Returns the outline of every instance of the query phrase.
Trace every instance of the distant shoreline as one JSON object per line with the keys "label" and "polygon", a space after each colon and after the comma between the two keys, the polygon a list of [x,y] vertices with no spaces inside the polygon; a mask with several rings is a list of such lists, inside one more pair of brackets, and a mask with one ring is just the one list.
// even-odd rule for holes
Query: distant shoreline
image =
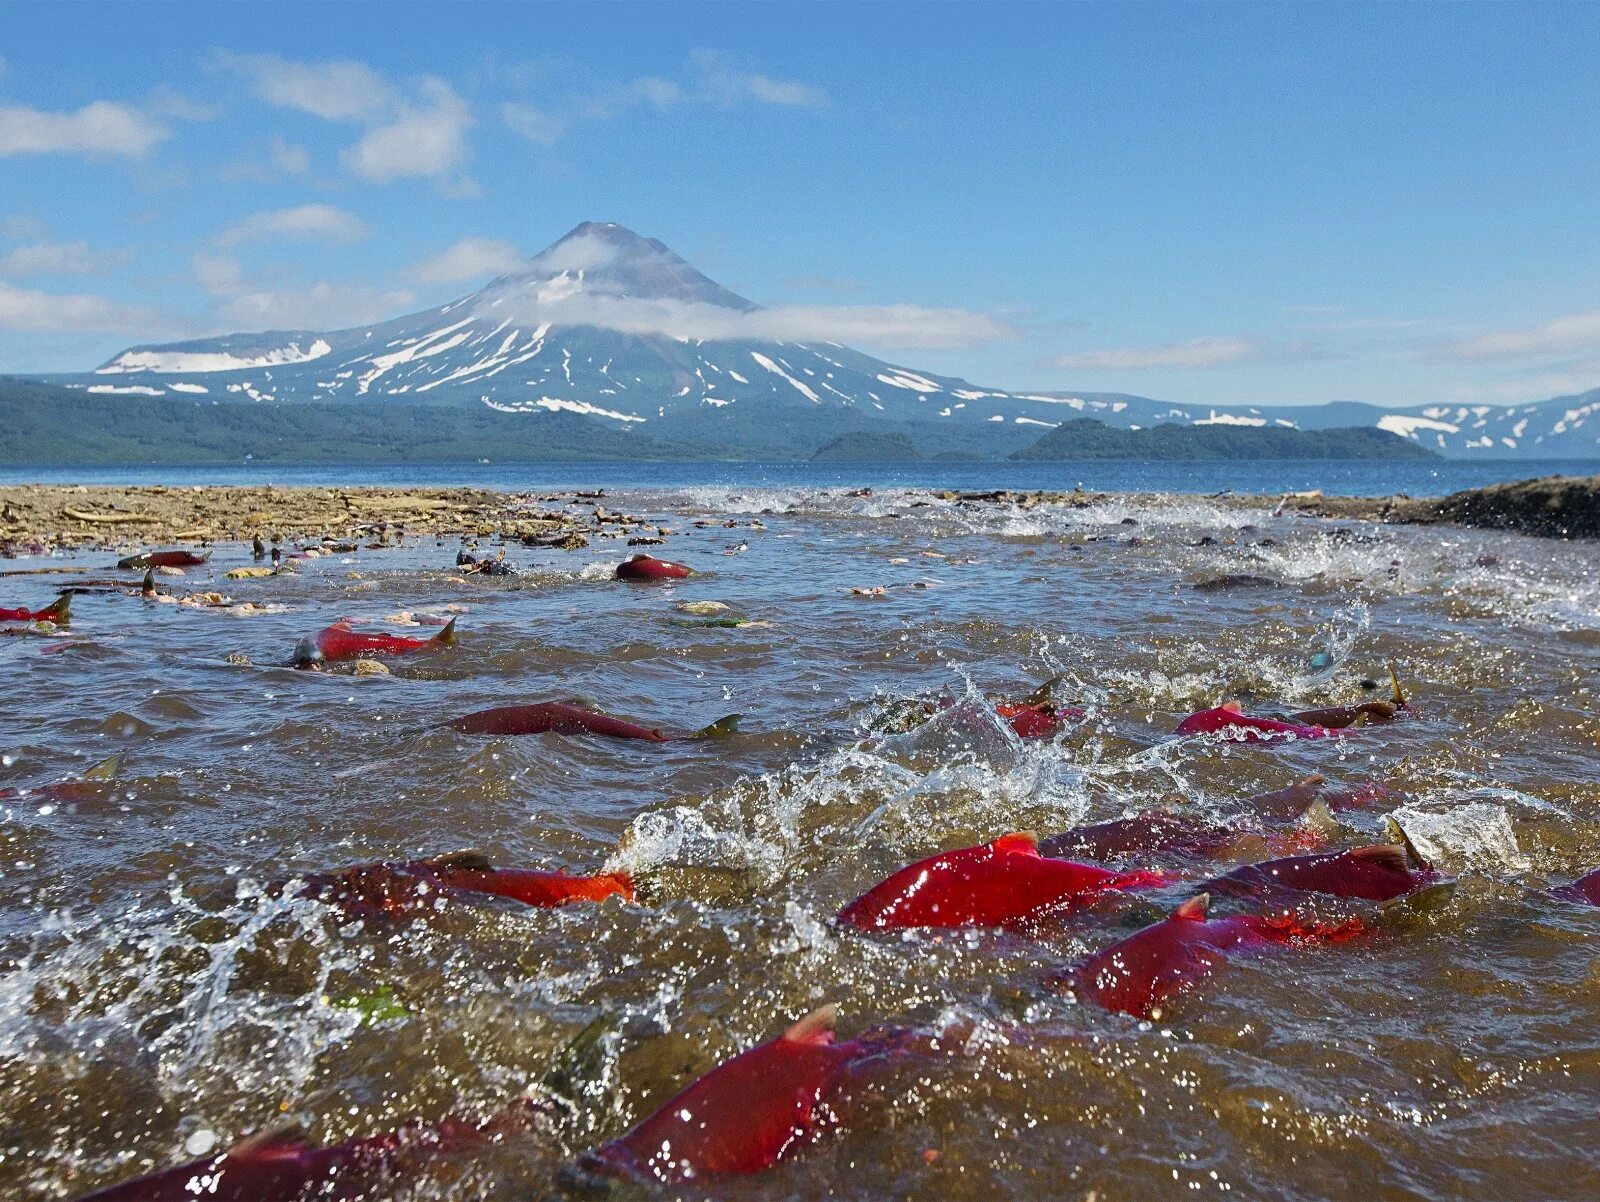
{"label": "distant shoreline", "polygon": [[[485,488],[318,487],[259,485],[20,485],[0,486],[0,553],[83,548],[134,548],[176,543],[382,538],[395,534],[462,535],[518,541],[535,546],[582,546],[589,538],[664,537],[668,531],[610,509],[602,489],[531,495]],[[1447,523],[1509,530],[1549,537],[1600,537],[1600,477],[1551,476],[1459,492],[1443,498],[1328,496],[1317,490],[1279,496],[1226,494],[1208,498],[1231,510],[1272,509],[1313,517],[1411,524]],[[1132,500],[1157,504],[1196,494],[920,489],[911,494],[967,505],[1000,504],[1029,509],[1048,504],[1084,508]]]}

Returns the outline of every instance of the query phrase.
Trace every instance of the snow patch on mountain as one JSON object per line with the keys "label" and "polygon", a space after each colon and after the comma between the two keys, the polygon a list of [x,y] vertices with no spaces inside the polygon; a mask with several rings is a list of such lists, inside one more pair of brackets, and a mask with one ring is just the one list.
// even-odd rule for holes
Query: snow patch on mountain
{"label": "snow patch on mountain", "polygon": [[128,350],[96,370],[96,374],[107,374],[137,372],[170,373],[205,373],[300,364],[324,357],[332,351],[331,344],[319,337],[304,349],[297,343],[251,356],[242,356],[223,351],[187,351],[172,349]]}

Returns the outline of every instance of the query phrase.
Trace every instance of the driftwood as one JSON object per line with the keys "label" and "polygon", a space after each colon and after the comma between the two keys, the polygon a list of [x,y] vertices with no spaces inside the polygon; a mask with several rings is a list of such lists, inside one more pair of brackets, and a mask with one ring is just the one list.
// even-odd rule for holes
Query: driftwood
{"label": "driftwood", "polygon": [[99,524],[130,524],[159,523],[164,520],[158,516],[138,514],[97,514],[64,506],[63,512],[66,516],[78,521]]}

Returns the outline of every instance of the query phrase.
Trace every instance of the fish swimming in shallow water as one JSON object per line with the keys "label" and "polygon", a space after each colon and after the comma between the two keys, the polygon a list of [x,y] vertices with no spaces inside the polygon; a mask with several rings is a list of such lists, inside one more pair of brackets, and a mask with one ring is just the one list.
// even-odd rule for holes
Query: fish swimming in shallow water
{"label": "fish swimming in shallow water", "polygon": [[1168,999],[1187,994],[1236,954],[1268,951],[1281,947],[1352,938],[1364,928],[1354,920],[1332,925],[1306,922],[1293,915],[1237,915],[1208,919],[1209,895],[1202,893],[1183,902],[1166,918],[1136,932],[1079,962],[1061,981],[1079,1000],[1144,1019],[1160,1019]]}
{"label": "fish swimming in shallow water", "polygon": [[22,608],[0,608],[0,622],[47,622],[65,626],[70,620],[71,592],[62,592],[52,604],[40,610],[32,611]]}
{"label": "fish swimming in shallow water", "polygon": [[569,702],[543,702],[499,707],[474,712],[446,723],[451,728],[464,733],[497,736],[517,736],[534,734],[593,735],[617,739],[661,742],[722,737],[735,732],[740,715],[728,715],[695,732],[666,732]]}
{"label": "fish swimming in shallow water", "polygon": [[120,569],[144,569],[166,567],[178,567],[201,566],[209,561],[210,551],[200,554],[185,549],[149,552],[123,558],[116,566]]}
{"label": "fish swimming in shallow water", "polygon": [[904,867],[843,908],[837,918],[842,925],[865,929],[1000,927],[1061,912],[1109,891],[1162,885],[1168,881],[1164,874],[1149,872],[1116,872],[1100,866],[1041,856],[1034,835],[1014,832],[986,844],[938,854]]}
{"label": "fish swimming in shallow water", "polygon": [[357,632],[345,621],[337,622],[316,634],[303,637],[294,648],[292,663],[297,668],[317,668],[327,663],[340,662],[380,655],[401,655],[424,651],[432,651],[455,645],[458,639],[453,617],[436,635],[424,639],[373,632]]}
{"label": "fish swimming in shallow water", "polygon": [[1391,663],[1389,670],[1392,692],[1391,700],[1366,702],[1352,705],[1316,708],[1293,712],[1286,715],[1288,721],[1332,729],[1341,729],[1386,724],[1408,712],[1409,703],[1401,688],[1395,667]]}
{"label": "fish swimming in shallow water", "polygon": [[539,908],[554,908],[583,901],[600,901],[613,895],[632,902],[635,893],[630,875],[621,872],[582,876],[553,871],[495,867],[483,853],[474,850],[414,861],[369,863],[327,874],[306,875],[300,894],[337,906],[359,917],[402,917],[427,909],[441,896],[468,894],[497,896]]}
{"label": "fish swimming in shallow water", "polygon": [[541,1104],[526,1099],[503,1114],[482,1122],[449,1117],[433,1124],[412,1123],[390,1132],[356,1138],[333,1146],[314,1146],[295,1129],[271,1129],[234,1145],[227,1151],[95,1192],[79,1202],[295,1202],[300,1199],[349,1200],[390,1196],[387,1191],[376,1193],[384,1180],[421,1170],[428,1162],[491,1144],[503,1136],[527,1128],[534,1120]]}
{"label": "fish swimming in shallow water", "polygon": [[1081,825],[1040,840],[1039,851],[1043,856],[1067,859],[1079,856],[1098,861],[1113,860],[1131,855],[1168,854],[1197,856],[1214,854],[1241,837],[1242,832],[1204,818],[1165,810],[1147,810],[1136,814],[1099,823]]}
{"label": "fish swimming in shallow water", "polygon": [[1239,702],[1227,702],[1220,706],[1191,714],[1180,722],[1174,732],[1180,736],[1219,734],[1231,741],[1257,741],[1273,739],[1317,739],[1335,737],[1339,732],[1334,729],[1297,722],[1245,714]]}
{"label": "fish swimming in shallow water", "polygon": [[1056,699],[1056,692],[1064,678],[1058,676],[1044,683],[1034,693],[1019,701],[1002,700],[994,702],[996,714],[1009,725],[1019,738],[1026,739],[1052,738],[1070,722],[1083,718],[1086,712],[1083,708],[1059,704]]}
{"label": "fish swimming in shallow water", "polygon": [[1349,850],[1288,857],[1241,866],[1196,887],[1201,892],[1271,900],[1284,893],[1307,892],[1374,901],[1388,901],[1436,883],[1439,876],[1424,864],[1414,871],[1409,862],[1406,848],[1400,844],[1376,844]]}
{"label": "fish swimming in shallow water", "polygon": [[23,790],[12,788],[0,788],[0,799],[13,798],[25,794],[32,801],[70,802],[100,795],[114,784],[121,765],[121,754],[114,754],[93,765],[75,778]]}
{"label": "fish swimming in shallow water", "polygon": [[1567,885],[1551,890],[1552,894],[1563,899],[1600,907],[1600,869],[1596,869]]}
{"label": "fish swimming in shallow water", "polygon": [[697,574],[693,569],[685,565],[656,558],[640,552],[618,566],[615,571],[615,578],[620,580],[645,581],[688,578]]}
{"label": "fish swimming in shallow water", "polygon": [[750,1174],[766,1169],[802,1149],[823,1131],[839,1123],[839,1098],[859,1070],[905,1052],[907,1032],[888,1032],[835,1043],[836,1006],[826,1005],[801,1018],[780,1036],[735,1056],[694,1081],[627,1133],[580,1157],[574,1176],[578,1185],[595,1186],[608,1177],[671,1184]]}

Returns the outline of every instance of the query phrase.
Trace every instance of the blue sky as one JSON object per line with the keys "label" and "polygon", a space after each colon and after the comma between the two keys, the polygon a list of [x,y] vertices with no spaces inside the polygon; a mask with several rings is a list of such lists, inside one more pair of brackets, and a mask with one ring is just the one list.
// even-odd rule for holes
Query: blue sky
{"label": "blue sky", "polygon": [[0,32],[0,372],[82,369],[131,343],[249,329],[355,325],[459,295],[587,219],[617,221],[668,244],[725,286],[762,304],[825,306],[863,350],[993,386],[1125,391],[1202,403],[1523,401],[1600,386],[1600,5],[1002,5],[112,4],[7,4]]}

